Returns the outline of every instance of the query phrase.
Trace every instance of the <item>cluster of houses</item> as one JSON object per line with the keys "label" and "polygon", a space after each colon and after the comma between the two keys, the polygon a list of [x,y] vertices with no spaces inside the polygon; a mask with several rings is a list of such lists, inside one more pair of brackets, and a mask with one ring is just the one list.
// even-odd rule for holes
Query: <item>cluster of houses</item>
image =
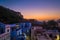
{"label": "cluster of houses", "polygon": [[[37,26],[32,26],[32,23],[30,22],[24,22],[12,24],[5,24],[0,22],[0,40],[27,40],[27,36],[30,35],[31,34],[31,35],[30,38],[31,36],[31,40],[41,40],[39,39],[43,40],[44,39],[43,35],[44,37],[45,36],[47,40],[51,40],[54,38],[52,37],[56,37],[54,39],[57,38],[55,39],[59,40],[59,34],[58,30],[52,30],[48,29],[48,30],[42,27],[44,26],[40,25],[40,26],[35,25]],[[60,27],[59,25],[60,25],[60,24],[57,26],[59,26]],[[31,33],[29,32],[31,31]],[[42,23],[41,22],[41,24],[42,24]],[[42,39],[42,37],[43,37],[43,38]],[[30,34],[29,34],[29,33],[30,33]],[[41,36],[41,35],[42,35],[42,36]]]}
{"label": "cluster of houses", "polygon": [[29,31],[31,28],[31,23],[29,22],[20,23],[12,24],[4,24],[0,22],[0,40],[23,40],[21,39],[26,40],[26,39],[27,34],[25,33],[29,33]]}
{"label": "cluster of houses", "polygon": [[[45,40],[50,40],[54,39],[55,40],[59,40],[59,34],[58,30],[47,30],[45,29],[41,26],[33,26],[31,29],[31,40],[43,40],[47,39]],[[45,37],[46,38],[44,38],[44,37]]]}

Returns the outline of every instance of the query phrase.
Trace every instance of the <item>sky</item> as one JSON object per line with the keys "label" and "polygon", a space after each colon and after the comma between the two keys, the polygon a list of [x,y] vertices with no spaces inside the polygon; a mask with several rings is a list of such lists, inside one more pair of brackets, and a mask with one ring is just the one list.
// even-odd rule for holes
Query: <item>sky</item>
{"label": "sky", "polygon": [[24,17],[24,18],[28,19],[32,19],[43,20],[47,20],[56,19],[60,19],[60,0],[0,0],[0,5],[4,6],[15,11],[20,12],[21,12],[21,13]]}

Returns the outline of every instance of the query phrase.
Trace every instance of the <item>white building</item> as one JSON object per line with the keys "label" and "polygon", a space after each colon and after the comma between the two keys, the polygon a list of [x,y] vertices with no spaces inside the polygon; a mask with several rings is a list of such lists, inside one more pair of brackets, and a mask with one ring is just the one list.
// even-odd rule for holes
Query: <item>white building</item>
{"label": "white building", "polygon": [[10,40],[10,27],[11,26],[7,25],[5,27],[5,33],[1,34],[0,36],[0,40]]}
{"label": "white building", "polygon": [[[41,29],[44,29],[40,26],[33,26],[31,29],[31,40],[36,40],[37,39],[37,35],[40,34],[43,30]],[[38,33],[37,34],[37,32],[38,32]]]}

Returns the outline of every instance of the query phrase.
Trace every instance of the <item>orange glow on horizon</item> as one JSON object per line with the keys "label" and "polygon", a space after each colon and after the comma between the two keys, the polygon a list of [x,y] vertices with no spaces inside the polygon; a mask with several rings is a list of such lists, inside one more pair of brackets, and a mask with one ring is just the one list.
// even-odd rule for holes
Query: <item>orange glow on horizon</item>
{"label": "orange glow on horizon", "polygon": [[53,20],[60,19],[60,17],[55,15],[56,16],[51,16],[47,15],[49,16],[25,16],[24,18],[28,19],[32,19],[43,20],[41,21],[46,20]]}
{"label": "orange glow on horizon", "polygon": [[28,9],[30,10],[26,9],[25,11],[22,11],[22,14],[25,16],[23,17],[27,19],[31,19],[44,20],[53,20],[60,19],[60,11],[58,10],[53,9],[49,8],[50,9],[46,8],[44,9]]}

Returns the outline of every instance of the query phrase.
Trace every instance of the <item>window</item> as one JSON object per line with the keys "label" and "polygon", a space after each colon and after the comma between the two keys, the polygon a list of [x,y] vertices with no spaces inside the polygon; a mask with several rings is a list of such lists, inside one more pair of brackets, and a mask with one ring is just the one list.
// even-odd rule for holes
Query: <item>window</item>
{"label": "window", "polygon": [[6,31],[9,32],[9,29]]}

